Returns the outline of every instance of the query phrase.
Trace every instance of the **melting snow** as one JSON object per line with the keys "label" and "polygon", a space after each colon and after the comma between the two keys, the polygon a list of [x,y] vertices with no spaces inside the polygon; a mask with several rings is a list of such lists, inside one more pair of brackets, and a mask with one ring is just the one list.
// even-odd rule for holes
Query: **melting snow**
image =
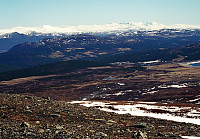
{"label": "melting snow", "polygon": [[122,86],[126,85],[123,83],[118,83],[118,85]]}
{"label": "melting snow", "polygon": [[181,88],[188,87],[186,83],[182,84],[176,85],[161,85],[157,87],[159,88]]}
{"label": "melting snow", "polygon": [[158,89],[162,89],[173,88],[182,88],[190,86],[193,86],[188,84],[188,83],[185,83],[181,84],[176,84],[168,85],[162,84],[164,85],[159,85],[159,86],[148,89],[143,89],[144,93],[142,93],[142,95],[147,94],[153,94],[159,91]]}
{"label": "melting snow", "polygon": [[106,94],[109,95],[114,95],[115,96],[124,95],[126,93],[119,92],[118,93],[112,94]]}
{"label": "melting snow", "polygon": [[181,136],[182,138],[187,139],[200,139],[200,137],[190,136]]}
{"label": "melting snow", "polygon": [[200,100],[200,98],[195,98],[197,99],[190,100],[190,102],[194,102]]}
{"label": "melting snow", "polygon": [[157,60],[153,61],[149,61],[143,62],[141,63],[147,64],[156,63],[160,62],[160,60]]}
{"label": "melting snow", "polygon": [[[117,105],[117,102],[105,102],[107,103],[101,102],[82,101],[74,101],[70,103],[77,103],[84,106],[89,107],[100,106],[102,107],[98,109],[109,112],[114,112],[120,114],[126,114],[128,113],[135,116],[146,116],[161,119],[169,120],[179,122],[191,123],[193,124],[200,125],[200,110],[198,107],[198,111],[193,109],[192,107],[180,107],[182,108],[175,106],[160,106],[152,105],[156,102],[141,102],[134,104]],[[190,111],[190,112],[183,113],[183,116],[174,116],[176,115],[169,113],[172,112],[172,113],[175,112],[185,111],[183,110]],[[155,113],[147,111],[152,109],[155,110],[163,110],[167,112],[165,113]],[[110,106],[117,110],[113,110],[112,108],[112,110],[108,108]],[[192,118],[188,118],[187,116],[193,116]]]}

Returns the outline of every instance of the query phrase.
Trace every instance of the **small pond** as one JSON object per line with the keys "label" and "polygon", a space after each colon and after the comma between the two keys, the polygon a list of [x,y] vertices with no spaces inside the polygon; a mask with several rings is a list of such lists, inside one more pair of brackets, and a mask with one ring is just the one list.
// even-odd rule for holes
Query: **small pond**
{"label": "small pond", "polygon": [[110,77],[109,78],[105,78],[102,80],[113,80],[118,78]]}

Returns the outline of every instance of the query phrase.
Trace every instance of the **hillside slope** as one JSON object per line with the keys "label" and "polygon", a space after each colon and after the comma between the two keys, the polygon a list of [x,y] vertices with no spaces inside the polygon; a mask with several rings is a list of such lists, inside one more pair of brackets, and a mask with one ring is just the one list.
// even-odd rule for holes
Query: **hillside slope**
{"label": "hillside slope", "polygon": [[0,53],[6,52],[7,51],[13,47],[14,46],[22,43],[29,42],[38,42],[43,39],[46,38],[52,38],[55,36],[43,34],[38,35],[33,33],[31,35],[27,35],[16,32],[11,32],[13,33],[8,33],[1,35],[0,36]]}
{"label": "hillside slope", "polygon": [[67,72],[71,72],[77,69],[80,69],[89,67],[102,66],[106,66],[110,64],[110,63],[119,62],[125,62],[127,61],[137,63],[137,62],[150,61],[156,60],[172,62],[175,59],[182,57],[182,62],[185,61],[190,61],[199,60],[200,58],[200,44],[198,43],[196,44],[192,44],[187,46],[176,48],[167,49],[161,50],[156,50],[145,52],[131,53],[118,55],[114,56],[110,56],[105,58],[100,58],[96,60],[88,61],[90,60],[74,60],[59,62],[44,65],[33,67],[17,70],[5,72],[0,73],[0,80],[10,80],[10,79],[26,77],[31,76],[38,76],[45,75],[62,73]]}
{"label": "hillside slope", "polygon": [[199,126],[193,124],[185,123],[181,123],[170,121],[156,119],[148,117],[142,117],[132,116],[128,114],[124,114],[120,115],[118,114],[101,111],[97,109],[84,107],[76,104],[71,104],[66,102],[58,101],[54,101],[47,98],[41,98],[32,96],[22,95],[18,95],[0,94],[0,136],[3,138],[11,138],[15,139],[20,138],[59,138],[57,139],[66,138],[123,138],[127,139],[134,138],[181,138],[181,136],[199,136]]}
{"label": "hillside slope", "polygon": [[0,64],[5,64],[13,66],[22,67],[30,67],[45,64],[61,61],[72,60],[94,60],[105,57],[121,54],[144,52],[152,50],[164,49],[169,48],[175,48],[188,45],[188,44],[195,43],[199,42],[200,30],[175,30],[171,29],[171,30],[142,31],[123,32],[119,34],[111,34],[106,36],[85,34],[69,35],[70,36],[52,38],[44,39],[38,42],[28,42],[20,44],[15,46],[7,52],[0,54]]}

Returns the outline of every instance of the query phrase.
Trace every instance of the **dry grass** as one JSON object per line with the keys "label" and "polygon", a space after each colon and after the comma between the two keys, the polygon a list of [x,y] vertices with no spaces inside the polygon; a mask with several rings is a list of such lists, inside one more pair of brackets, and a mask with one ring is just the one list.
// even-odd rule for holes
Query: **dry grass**
{"label": "dry grass", "polygon": [[6,85],[10,86],[18,84],[26,83],[26,82],[35,80],[45,78],[59,76],[57,75],[49,75],[45,76],[34,76],[22,78],[13,79],[8,81],[0,81],[0,85]]}
{"label": "dry grass", "polygon": [[109,69],[113,67],[110,66],[106,66],[102,67],[89,67],[88,69],[96,70],[101,69]]}
{"label": "dry grass", "polygon": [[151,78],[147,76],[144,78],[148,78],[153,81],[167,82],[168,81],[184,80],[193,79],[199,79],[200,75],[200,68],[192,67],[185,67],[178,65],[180,64],[175,64],[171,63],[169,64],[165,64],[153,66],[147,66],[145,67],[152,70],[161,71],[165,71],[165,74],[161,73],[161,74],[159,73],[155,74],[151,77],[153,78]]}
{"label": "dry grass", "polygon": [[179,57],[174,59],[171,61],[178,62],[184,60],[185,57],[180,55],[177,56]]}

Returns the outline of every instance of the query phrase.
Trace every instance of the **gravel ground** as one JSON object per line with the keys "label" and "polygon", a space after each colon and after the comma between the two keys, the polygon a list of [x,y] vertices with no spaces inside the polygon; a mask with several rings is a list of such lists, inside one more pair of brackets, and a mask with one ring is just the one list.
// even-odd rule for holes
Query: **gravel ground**
{"label": "gravel ground", "polygon": [[178,139],[182,136],[200,136],[200,126],[192,124],[174,122],[172,121],[161,120],[147,117],[142,117],[132,116],[128,114],[121,115],[114,113],[110,113],[106,112],[93,108],[89,108],[75,104],[71,104],[67,102],[51,100],[50,98],[42,98],[34,96],[21,95],[13,94],[0,94],[0,139],[29,138],[50,138],[61,139],[66,138],[95,139],[106,138],[110,139],[125,138],[140,138],[145,139],[149,138],[152,139],[161,138],[159,139],[172,138]]}

